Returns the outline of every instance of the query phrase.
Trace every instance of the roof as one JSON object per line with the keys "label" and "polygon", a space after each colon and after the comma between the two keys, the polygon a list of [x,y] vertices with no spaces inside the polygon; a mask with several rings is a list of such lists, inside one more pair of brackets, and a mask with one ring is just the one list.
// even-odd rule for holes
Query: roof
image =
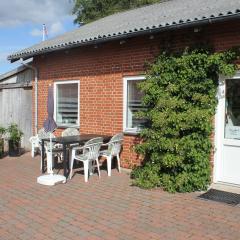
{"label": "roof", "polygon": [[1,75],[0,76],[0,81],[2,81],[21,72],[25,70],[27,68],[24,66],[20,66],[8,72]]}
{"label": "roof", "polygon": [[95,44],[103,41],[107,41],[119,38],[124,38],[136,35],[137,34],[145,34],[151,32],[166,30],[170,28],[187,26],[191,24],[198,24],[233,18],[240,16],[240,0],[170,0],[155,4],[111,15],[91,23],[84,25],[77,29],[54,38],[40,43],[33,46],[14,53],[8,56],[8,60],[15,61],[21,58],[27,59],[28,58],[40,54],[88,44]]}

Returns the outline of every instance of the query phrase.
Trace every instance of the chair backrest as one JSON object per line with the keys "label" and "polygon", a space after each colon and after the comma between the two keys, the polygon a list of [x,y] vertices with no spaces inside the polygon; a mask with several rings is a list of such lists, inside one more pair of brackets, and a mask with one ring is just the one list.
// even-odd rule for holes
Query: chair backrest
{"label": "chair backrest", "polygon": [[93,160],[97,159],[99,155],[99,151],[101,146],[103,143],[103,138],[101,137],[96,137],[98,138],[94,138],[86,142],[83,148],[83,154],[88,156],[88,160]]}
{"label": "chair backrest", "polygon": [[111,139],[108,144],[108,150],[111,154],[111,155],[115,156],[120,153],[122,145],[123,139],[123,133],[119,133],[119,134],[114,135]]}
{"label": "chair backrest", "polygon": [[[41,143],[41,139],[48,138],[50,138],[50,134],[52,138],[55,138],[55,135],[54,134],[50,132],[46,132],[44,128],[41,128],[39,131],[37,136],[38,136],[39,143]],[[45,147],[48,151],[50,148],[50,142],[45,142]],[[51,145],[54,146],[54,145],[55,144]]]}
{"label": "chair backrest", "polygon": [[44,128],[41,128],[38,133],[38,137],[39,139],[40,140],[44,138],[50,138],[50,134],[52,134],[53,139],[55,137],[53,133],[47,132],[46,132]]}
{"label": "chair backrest", "polygon": [[79,135],[79,130],[75,128],[69,128],[65,129],[62,133],[63,138],[65,136],[75,136]]}

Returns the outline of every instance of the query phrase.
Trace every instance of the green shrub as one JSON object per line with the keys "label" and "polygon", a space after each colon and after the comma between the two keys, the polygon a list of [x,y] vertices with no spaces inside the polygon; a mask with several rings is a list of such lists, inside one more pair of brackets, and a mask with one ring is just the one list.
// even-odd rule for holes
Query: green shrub
{"label": "green shrub", "polygon": [[5,134],[6,130],[5,128],[0,126],[0,137],[1,139],[4,134]]}
{"label": "green shrub", "polygon": [[232,62],[237,58],[237,54],[234,50],[220,53],[211,53],[201,50],[194,50],[190,51],[186,51],[181,55],[173,55],[161,54],[148,72],[146,80],[142,82],[139,86],[144,93],[143,104],[145,110],[139,113],[139,117],[142,117],[148,120],[148,125],[140,132],[144,142],[136,146],[136,152],[145,155],[145,164],[141,167],[134,170],[132,174],[134,184],[144,188],[151,188],[157,186],[161,186],[166,190],[172,192],[187,192],[206,189],[210,181],[210,154],[212,146],[210,138],[213,128],[213,118],[217,103],[216,98],[219,74],[230,76],[234,74],[236,67]]}
{"label": "green shrub", "polygon": [[22,135],[23,137],[23,132],[19,129],[17,124],[13,123],[8,127],[7,131],[8,133],[8,140],[13,141],[15,143],[16,143],[20,142]]}
{"label": "green shrub", "polygon": [[160,185],[159,172],[159,166],[154,164],[146,163],[146,165],[144,168],[138,167],[136,167],[133,171],[132,170],[131,177],[135,179],[134,184],[135,185],[140,186],[147,189],[156,187]]}

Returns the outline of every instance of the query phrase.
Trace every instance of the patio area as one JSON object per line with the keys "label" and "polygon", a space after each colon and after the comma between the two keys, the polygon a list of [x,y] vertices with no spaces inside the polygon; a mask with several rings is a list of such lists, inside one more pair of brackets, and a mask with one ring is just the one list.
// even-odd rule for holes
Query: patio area
{"label": "patio area", "polygon": [[105,170],[101,171],[101,179],[95,174],[89,178],[89,182],[85,184],[83,174],[77,174],[65,184],[49,187],[37,184],[36,179],[40,174],[40,156],[33,158],[28,153],[16,158],[6,157],[0,160],[0,239],[21,239],[25,240],[32,239],[92,239],[101,239],[108,240],[120,239],[124,240],[131,239],[165,239],[170,240],[179,239],[219,239],[236,240],[240,239],[240,206],[234,207],[224,204],[197,199],[199,193],[183,194],[171,194],[158,190],[144,190],[131,186],[131,181],[127,173],[119,173],[113,169],[112,177],[108,177]]}

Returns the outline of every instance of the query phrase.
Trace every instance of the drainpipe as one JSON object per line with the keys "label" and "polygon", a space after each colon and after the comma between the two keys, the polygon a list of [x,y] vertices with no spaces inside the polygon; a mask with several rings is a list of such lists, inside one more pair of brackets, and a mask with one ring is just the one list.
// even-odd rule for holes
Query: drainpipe
{"label": "drainpipe", "polygon": [[35,122],[34,120],[35,124],[35,134],[37,134],[38,130],[38,72],[37,68],[33,66],[26,63],[25,64],[22,58],[21,59],[21,64],[26,67],[34,71],[35,81]]}

